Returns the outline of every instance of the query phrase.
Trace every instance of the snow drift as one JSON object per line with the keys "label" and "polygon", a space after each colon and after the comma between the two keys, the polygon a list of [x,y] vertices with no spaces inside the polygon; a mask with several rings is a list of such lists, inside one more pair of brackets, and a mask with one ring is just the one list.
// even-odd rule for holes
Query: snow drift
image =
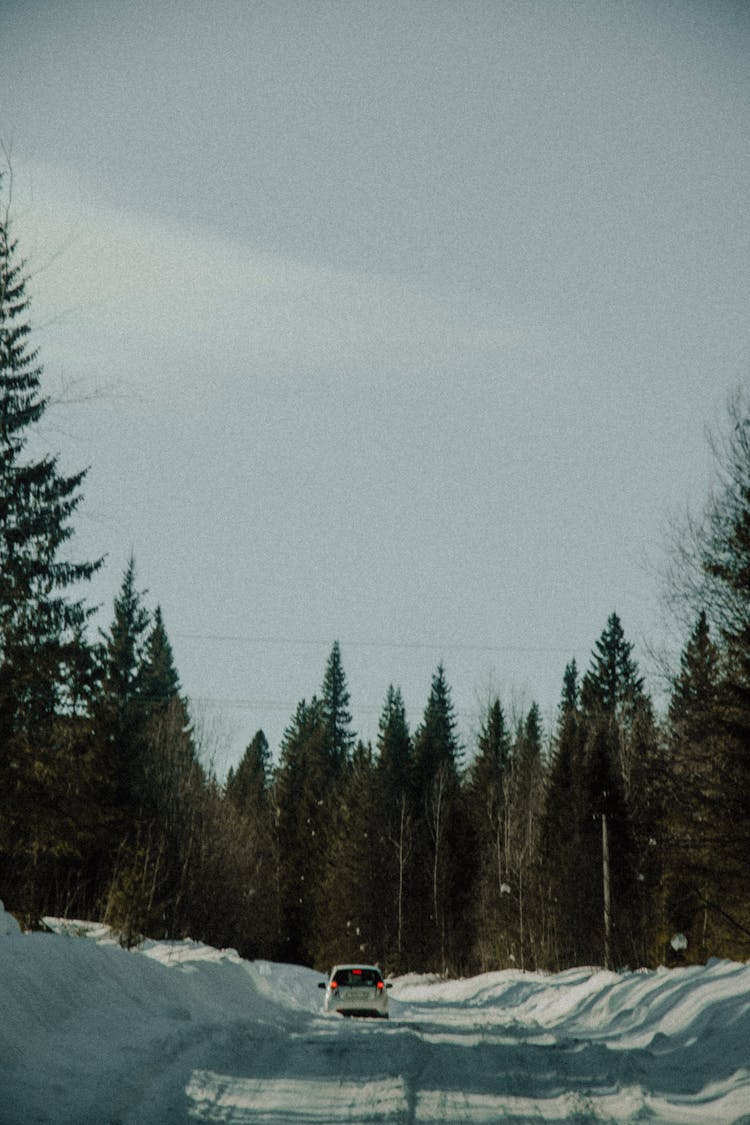
{"label": "snow drift", "polygon": [[502,971],[459,982],[409,976],[394,981],[390,1023],[345,1020],[321,1015],[320,974],[299,967],[243,961],[232,951],[215,950],[195,942],[145,943],[136,953],[122,950],[103,927],[56,922],[58,933],[22,934],[0,905],[2,1016],[0,1023],[0,1122],[75,1123],[79,1125],[175,1125],[182,1122],[286,1123],[361,1122],[540,1122],[647,1122],[705,1125],[750,1124],[750,966],[724,962],[686,969],[616,974],[584,968],[553,975]]}

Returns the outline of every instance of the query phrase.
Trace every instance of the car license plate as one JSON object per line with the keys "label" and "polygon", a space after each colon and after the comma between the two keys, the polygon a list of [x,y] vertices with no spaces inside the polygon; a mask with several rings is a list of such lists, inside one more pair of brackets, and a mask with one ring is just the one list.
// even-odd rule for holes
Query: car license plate
{"label": "car license plate", "polygon": [[343,991],[342,999],[348,1002],[355,1002],[361,1000],[366,1000],[371,998],[371,990],[368,988],[350,988]]}

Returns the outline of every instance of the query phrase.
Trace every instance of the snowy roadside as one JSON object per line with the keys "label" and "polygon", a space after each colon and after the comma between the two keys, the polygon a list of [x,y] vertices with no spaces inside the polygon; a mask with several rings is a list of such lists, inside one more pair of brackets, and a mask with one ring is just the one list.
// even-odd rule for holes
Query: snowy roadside
{"label": "snowy roadside", "polygon": [[0,1122],[147,1125],[208,1121],[243,1123],[384,1122],[578,1122],[669,1122],[675,1125],[747,1125],[750,1121],[750,966],[724,962],[689,969],[621,974],[581,968],[554,975],[502,971],[459,982],[412,976],[394,981],[391,1021],[387,1025],[322,1017],[317,973],[302,967],[242,961],[234,951],[212,949],[196,942],[146,942],[136,953],[122,950],[103,926],[50,922],[60,933],[22,934],[0,906],[0,984],[4,1001],[0,1030]]}

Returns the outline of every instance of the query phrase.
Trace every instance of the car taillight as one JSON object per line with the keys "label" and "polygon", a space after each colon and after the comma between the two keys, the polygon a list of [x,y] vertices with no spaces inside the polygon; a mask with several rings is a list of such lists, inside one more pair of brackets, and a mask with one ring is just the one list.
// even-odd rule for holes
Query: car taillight
{"label": "car taillight", "polygon": [[334,990],[338,987],[338,982],[334,980],[330,982],[330,987],[333,991]]}
{"label": "car taillight", "polygon": [[377,982],[377,988],[378,990],[382,990],[384,988],[384,984],[382,980],[381,980]]}

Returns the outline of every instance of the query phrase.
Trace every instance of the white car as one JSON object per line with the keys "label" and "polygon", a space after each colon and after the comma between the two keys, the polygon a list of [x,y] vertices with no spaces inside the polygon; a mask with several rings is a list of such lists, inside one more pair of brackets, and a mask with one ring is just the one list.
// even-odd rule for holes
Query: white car
{"label": "white car", "polygon": [[391,983],[385,983],[377,966],[361,964],[336,965],[332,970],[327,983],[320,982],[318,987],[325,990],[324,1011],[328,1013],[338,1013],[344,1016],[365,1016],[388,1018],[388,1001],[387,990],[391,988]]}

